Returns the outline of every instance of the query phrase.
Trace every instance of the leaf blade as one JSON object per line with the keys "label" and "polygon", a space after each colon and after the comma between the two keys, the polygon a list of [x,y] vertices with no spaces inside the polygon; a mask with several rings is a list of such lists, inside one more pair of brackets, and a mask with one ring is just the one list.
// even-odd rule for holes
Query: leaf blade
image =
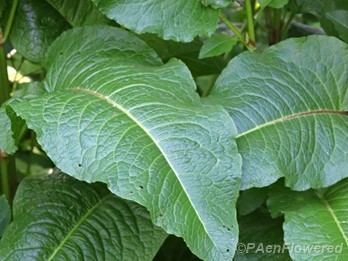
{"label": "leaf blade", "polygon": [[[333,259],[344,260],[348,253],[348,237],[346,201],[347,195],[347,178],[330,187],[319,191],[311,190],[303,192],[297,192],[291,191],[278,185],[273,187],[270,191],[270,197],[267,203],[273,215],[277,215],[281,213],[285,215],[284,232],[284,240],[286,244],[297,246],[297,250],[291,251],[290,247],[290,254],[293,259],[300,260],[308,260],[309,257],[312,260]],[[320,246],[319,251],[313,250],[313,246]],[[306,251],[306,246],[313,251]]]}
{"label": "leaf blade", "polygon": [[348,126],[347,110],[348,106],[347,77],[347,69],[344,61],[348,55],[345,44],[337,39],[321,36],[314,36],[306,38],[289,40],[270,48],[263,54],[246,53],[239,56],[230,63],[218,80],[213,90],[211,99],[223,105],[235,121],[238,132],[237,141],[243,161],[242,189],[266,186],[284,176],[288,186],[296,190],[304,190],[311,187],[316,188],[328,186],[344,178],[347,174],[343,170],[347,168],[346,148],[348,142],[345,132]]}
{"label": "leaf blade", "polygon": [[[66,33],[51,47],[47,63],[50,67],[45,84],[49,94],[34,99],[30,102],[19,102],[10,105],[18,114],[27,120],[28,127],[35,130],[40,144],[57,166],[74,177],[90,182],[100,181],[108,184],[111,191],[124,198],[133,200],[148,208],[155,223],[165,228],[167,232],[184,237],[189,247],[198,255],[208,260],[222,260],[232,256],[235,248],[237,233],[234,205],[237,197],[240,178],[240,160],[231,130],[235,128],[228,114],[218,106],[204,105],[199,100],[192,77],[184,63],[174,59],[163,66],[152,50],[131,34],[109,27],[78,28]],[[76,39],[89,41],[82,47]],[[60,54],[64,45],[64,56]],[[66,49],[67,41],[71,46]]]}
{"label": "leaf blade", "polygon": [[[187,42],[191,42],[196,35],[208,35],[216,30],[219,11],[209,7],[205,7],[200,1],[191,0],[187,1],[181,0],[173,2],[169,0],[160,1],[151,0],[146,2],[119,0],[93,0],[99,10],[109,18],[114,20],[138,34],[147,32],[156,34],[166,40],[171,40]],[[144,12],[147,14],[145,17]]]}
{"label": "leaf blade", "polygon": [[76,180],[61,173],[56,173],[49,176],[27,178],[21,183],[14,201],[14,220],[4,235],[1,245],[0,256],[12,260],[17,260],[22,257],[29,257],[48,260],[72,257],[79,259],[91,258],[96,259],[116,259],[122,256],[127,259],[142,258],[146,260],[151,260],[164,240],[166,235],[163,231],[152,224],[148,213],[145,209],[132,202],[122,200],[111,193],[101,184],[89,184]]}

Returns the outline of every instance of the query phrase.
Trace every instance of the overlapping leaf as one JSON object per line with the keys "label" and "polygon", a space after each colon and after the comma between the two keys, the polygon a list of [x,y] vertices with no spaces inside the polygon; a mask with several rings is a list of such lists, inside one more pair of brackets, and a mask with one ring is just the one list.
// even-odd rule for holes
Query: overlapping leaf
{"label": "overlapping leaf", "polygon": [[313,36],[306,38],[288,40],[270,48],[262,54],[247,52],[233,59],[217,81],[216,85],[212,92],[212,99],[224,106],[234,120],[238,129],[237,143],[243,158],[243,168],[242,185],[244,189],[255,186],[260,187],[269,185],[284,175],[287,185],[297,190],[301,190],[328,186],[348,176],[348,114],[344,111],[348,111],[348,49],[346,44],[335,38],[323,36]]}
{"label": "overlapping leaf", "polygon": [[325,190],[319,191],[294,192],[284,188],[283,186],[273,186],[268,204],[274,216],[282,212],[285,216],[285,222],[283,226],[284,232],[284,241],[289,247],[290,256],[295,260],[347,260],[348,256],[348,180],[346,179]]}
{"label": "overlapping leaf", "polygon": [[11,31],[10,38],[11,42],[17,51],[23,55],[27,59],[36,63],[41,63],[48,48],[53,41],[65,30],[69,28],[69,25],[59,13],[45,1],[37,0],[20,0],[18,6]]}
{"label": "overlapping leaf", "polygon": [[108,23],[108,19],[102,14],[99,11],[91,0],[45,0],[50,4],[73,26],[76,27],[76,26],[89,25],[104,24]]}
{"label": "overlapping leaf", "polygon": [[[150,0],[146,1],[128,0],[92,0],[103,14],[105,14],[108,18],[116,20],[120,24],[128,28],[137,33],[143,33],[147,32],[157,34],[164,39],[169,39],[179,41],[188,42],[198,35],[209,35],[215,31],[219,14],[219,10],[204,6],[201,1],[195,0],[178,0],[174,1],[170,0]],[[210,4],[215,1],[204,1]]]}
{"label": "overlapping leaf", "polygon": [[148,211],[136,203],[120,199],[107,190],[104,184],[90,184],[76,180],[62,173],[57,173],[50,176],[35,177],[24,179],[18,188],[13,207],[13,221],[4,234],[0,244],[0,260],[152,260],[167,235],[159,228],[152,224]]}
{"label": "overlapping leaf", "polygon": [[91,27],[77,29],[66,33],[56,41],[50,49],[47,62],[48,72],[45,84],[50,93],[26,102],[17,101],[11,105],[18,115],[26,120],[29,127],[35,130],[40,144],[59,168],[73,176],[89,182],[100,181],[107,183],[111,191],[124,198],[133,200],[148,208],[155,223],[163,227],[166,231],[183,237],[193,252],[206,260],[227,260],[232,258],[237,238],[237,229],[235,213],[235,203],[238,193],[241,170],[241,162],[234,139],[234,125],[227,113],[220,106],[202,105],[195,89],[195,84],[186,66],[181,62],[174,59],[163,65],[154,52],[140,40],[129,33],[110,27]]}

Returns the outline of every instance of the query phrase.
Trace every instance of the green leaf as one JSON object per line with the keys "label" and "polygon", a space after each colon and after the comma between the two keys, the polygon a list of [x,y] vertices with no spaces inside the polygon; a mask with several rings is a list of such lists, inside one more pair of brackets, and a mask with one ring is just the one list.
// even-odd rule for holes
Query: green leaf
{"label": "green leaf", "polygon": [[238,147],[243,159],[242,189],[266,186],[274,182],[281,177],[285,177],[286,185],[296,190],[304,190],[310,188],[319,188],[328,186],[348,176],[348,141],[347,137],[348,121],[348,96],[347,88],[348,84],[348,49],[346,44],[335,38],[324,36],[313,36],[306,38],[290,39],[270,48],[261,54],[249,52],[244,53],[232,60],[217,81],[211,95],[213,100],[223,105],[236,123],[238,133],[237,138]]}
{"label": "green leaf", "polygon": [[204,43],[201,49],[199,54],[199,58],[205,58],[217,56],[230,51],[233,47],[235,45],[238,43],[238,39],[235,38],[228,35],[222,34],[214,34],[214,35],[207,39]]}
{"label": "green leaf", "polygon": [[328,34],[336,36],[340,38],[346,42],[348,42],[348,11],[344,10],[335,10],[337,11],[327,12],[325,15],[325,20],[327,20],[326,24],[325,22],[321,22],[322,25],[325,30]]}
{"label": "green leaf", "polygon": [[195,84],[186,66],[174,58],[164,65],[152,50],[143,42],[128,32],[106,26],[75,29],[65,33],[51,46],[47,60],[48,69],[45,86],[51,93],[35,98],[29,102],[24,101],[11,104],[18,115],[26,120],[29,127],[36,132],[39,143],[56,165],[65,172],[75,177],[89,182],[100,181],[108,184],[110,190],[121,197],[135,201],[149,209],[154,223],[162,227],[169,233],[183,237],[192,251],[205,260],[226,260],[232,258],[238,236],[235,208],[240,183],[241,161],[234,138],[234,125],[228,114],[219,106],[203,105],[195,91]]}
{"label": "green leaf", "polygon": [[193,40],[196,35],[209,35],[213,33],[217,27],[217,22],[219,15],[219,11],[209,7],[206,7],[197,0],[177,0],[173,2],[172,0],[150,0],[146,1],[124,0],[92,0],[103,14],[129,29],[137,33],[154,33],[166,40],[172,40],[185,42],[189,42]]}
{"label": "green leaf", "polygon": [[253,188],[243,191],[241,191],[237,203],[238,214],[241,215],[245,215],[249,214],[254,211],[258,208],[264,203],[265,203],[268,197],[268,188]]}
{"label": "green leaf", "polygon": [[152,260],[167,235],[161,229],[153,225],[147,210],[135,203],[123,200],[110,193],[103,184],[90,184],[76,180],[60,172],[49,176],[27,178],[21,182],[16,194],[13,207],[13,221],[4,234],[0,246],[0,260],[23,260],[29,258],[33,260],[120,260],[120,256],[124,260]]}
{"label": "green leaf", "polygon": [[285,222],[283,226],[285,243],[289,245],[289,250],[291,257],[295,260],[346,260],[348,255],[348,180],[346,179],[325,190],[317,191],[313,190],[302,192],[295,192],[280,186],[272,186],[269,199],[268,204],[274,216],[281,212],[285,214]]}
{"label": "green leaf", "polygon": [[69,26],[61,15],[45,1],[39,0],[20,0],[17,9],[15,18],[11,29],[10,40],[16,50],[27,59],[36,63],[40,63],[43,61],[46,51],[55,38],[56,38],[65,30],[69,28]]}
{"label": "green leaf", "polygon": [[274,8],[283,8],[287,3],[288,5],[289,0],[258,0],[258,1],[260,4],[262,8],[264,8],[268,6]]}
{"label": "green leaf", "polygon": [[85,25],[107,24],[110,21],[99,11],[91,0],[45,0],[50,4],[74,27]]}
{"label": "green leaf", "polygon": [[205,6],[210,6],[216,9],[221,8],[227,7],[231,2],[230,0],[201,0],[201,3]]}
{"label": "green leaf", "polygon": [[0,197],[0,238],[1,238],[5,229],[9,224],[11,220],[11,212],[9,204],[5,196],[3,195],[1,196]]}
{"label": "green leaf", "polygon": [[283,218],[272,219],[269,214],[259,210],[258,210],[246,216],[239,217],[240,236],[236,254],[234,258],[235,261],[266,261],[273,260],[286,261],[291,260],[286,247],[284,247],[283,234],[282,226],[283,222]]}
{"label": "green leaf", "polygon": [[13,137],[13,133],[11,127],[11,121],[9,117],[7,116],[5,108],[0,108],[0,150],[4,151],[9,154],[13,154],[17,149],[14,138]]}

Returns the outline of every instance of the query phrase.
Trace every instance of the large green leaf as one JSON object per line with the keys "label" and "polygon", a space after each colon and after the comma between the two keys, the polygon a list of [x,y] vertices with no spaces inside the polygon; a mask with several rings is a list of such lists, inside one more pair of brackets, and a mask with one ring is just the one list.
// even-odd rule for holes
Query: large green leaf
{"label": "large green leaf", "polygon": [[74,27],[79,26],[86,25],[105,24],[110,21],[102,14],[99,11],[91,0],[45,0],[50,4]]}
{"label": "large green leaf", "polygon": [[297,192],[291,191],[278,184],[272,187],[268,204],[274,216],[284,212],[285,218],[285,222],[283,226],[284,232],[284,241],[289,247],[289,251],[293,260],[340,260],[345,261],[348,257],[348,179],[345,179],[329,188],[321,191],[312,190],[303,192]]}
{"label": "large green leaf", "polygon": [[7,260],[135,260],[152,260],[167,235],[159,228],[153,225],[147,210],[135,203],[120,199],[107,190],[103,184],[90,184],[76,180],[62,173],[58,173],[48,176],[24,179],[18,188],[13,207],[13,221],[4,234],[0,244],[0,260]]}
{"label": "large green leaf", "polygon": [[50,93],[33,99],[29,102],[18,101],[11,105],[20,117],[25,119],[29,127],[36,131],[39,142],[57,166],[70,175],[89,182],[100,181],[108,184],[111,191],[124,198],[133,200],[149,208],[154,223],[161,226],[169,233],[183,237],[192,251],[197,255],[207,260],[226,260],[232,258],[238,236],[235,209],[235,204],[240,184],[241,162],[234,139],[234,125],[228,114],[219,106],[203,105],[195,91],[195,84],[186,66],[181,62],[174,59],[163,65],[152,49],[130,33],[111,27],[102,26],[75,29],[63,34],[50,48],[47,64],[49,68],[45,84]]}
{"label": "large green leaf", "polygon": [[0,197],[0,238],[1,238],[5,229],[9,224],[11,220],[11,212],[9,204],[5,196],[3,195],[1,196]]}
{"label": "large green leaf", "polygon": [[46,52],[51,43],[65,30],[70,26],[58,12],[45,1],[39,0],[20,0],[17,9],[10,36],[10,40],[16,50],[29,60],[40,64],[43,60]]}
{"label": "large green leaf", "polygon": [[146,1],[128,0],[92,0],[103,14],[105,14],[108,18],[116,20],[120,24],[128,28],[137,33],[143,33],[147,32],[157,34],[164,39],[170,39],[178,41],[188,42],[198,35],[209,35],[214,32],[217,27],[217,22],[219,14],[219,10],[204,6],[200,1],[196,0],[150,0]]}
{"label": "large green leaf", "polygon": [[235,122],[238,131],[237,140],[238,147],[243,159],[243,165],[242,188],[258,187],[267,186],[284,175],[287,185],[297,190],[301,190],[328,186],[348,176],[348,114],[344,111],[348,111],[348,49],[346,44],[335,38],[324,36],[312,36],[307,38],[295,39],[290,39],[270,48],[261,54],[246,52],[232,60],[219,78],[212,92],[212,99],[224,106]]}

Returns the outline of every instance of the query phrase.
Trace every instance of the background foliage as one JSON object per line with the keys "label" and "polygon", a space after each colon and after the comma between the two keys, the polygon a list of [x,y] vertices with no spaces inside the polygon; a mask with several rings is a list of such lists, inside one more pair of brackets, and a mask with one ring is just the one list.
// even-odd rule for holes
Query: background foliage
{"label": "background foliage", "polygon": [[[90,260],[348,260],[347,178],[348,174],[348,45],[348,2],[343,0],[235,0],[160,0],[139,1],[127,0],[6,0],[0,2],[0,186],[0,260],[59,260],[63,259]],[[261,251],[259,246],[278,246],[283,250]],[[307,249],[315,246],[323,250]]]}

